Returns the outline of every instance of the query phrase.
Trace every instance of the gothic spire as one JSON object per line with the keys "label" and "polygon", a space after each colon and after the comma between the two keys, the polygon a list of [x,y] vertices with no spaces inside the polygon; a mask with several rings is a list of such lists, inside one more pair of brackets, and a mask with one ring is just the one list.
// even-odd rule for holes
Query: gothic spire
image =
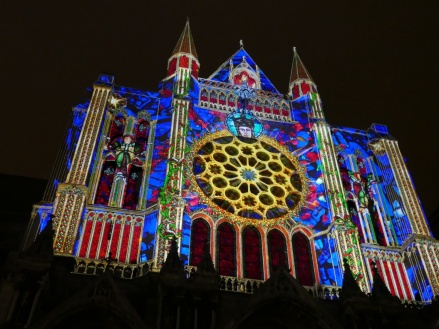
{"label": "gothic spire", "polygon": [[190,29],[189,19],[187,19],[185,27],[173,51],[172,56],[173,56],[179,53],[185,53],[190,54],[196,58],[198,61],[198,58],[193,39]]}
{"label": "gothic spire", "polygon": [[290,78],[290,84],[296,81],[297,80],[309,80],[313,82],[313,80],[311,76],[304,65],[298,54],[296,50],[296,47],[293,47],[294,53],[292,68]]}
{"label": "gothic spire", "polygon": [[346,300],[350,298],[354,298],[361,299],[367,301],[367,296],[363,293],[358,285],[357,281],[356,281],[346,258],[343,260],[344,266],[344,273],[342,287],[342,291],[340,295],[340,300]]}

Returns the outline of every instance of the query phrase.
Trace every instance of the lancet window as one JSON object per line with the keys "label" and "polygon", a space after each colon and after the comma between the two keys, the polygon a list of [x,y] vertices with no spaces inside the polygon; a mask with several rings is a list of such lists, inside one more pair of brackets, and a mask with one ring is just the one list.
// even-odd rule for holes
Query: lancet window
{"label": "lancet window", "polygon": [[295,267],[296,278],[302,285],[307,286],[313,286],[315,281],[314,276],[313,270],[312,257],[309,240],[303,232],[298,232],[293,235],[292,240],[293,251]]}
{"label": "lancet window", "polygon": [[190,260],[190,265],[194,266],[198,266],[202,258],[203,253],[206,245],[210,239],[210,227],[208,223],[204,219],[200,218],[197,218],[193,221],[191,229]]}
{"label": "lancet window", "polygon": [[256,228],[252,227],[248,227],[244,229],[242,234],[243,250],[243,255],[244,277],[252,279],[263,280],[263,274],[262,257],[261,253],[262,249],[261,242],[261,236],[259,232]]}
{"label": "lancet window", "polygon": [[277,229],[274,229],[269,232],[267,237],[269,258],[269,265],[270,275],[271,275],[282,266],[288,269],[288,264],[286,244],[286,240],[284,235]]}
{"label": "lancet window", "polygon": [[229,276],[236,276],[236,231],[230,224],[226,223],[221,223],[217,230],[217,267],[219,270],[220,275]]}

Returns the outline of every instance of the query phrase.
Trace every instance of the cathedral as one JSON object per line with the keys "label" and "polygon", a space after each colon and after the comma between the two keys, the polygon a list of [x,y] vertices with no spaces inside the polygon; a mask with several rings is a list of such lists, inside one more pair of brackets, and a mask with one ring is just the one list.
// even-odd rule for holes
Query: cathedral
{"label": "cathedral", "polygon": [[102,73],[88,90],[88,98],[73,107],[69,126],[42,201],[34,206],[21,249],[5,268],[0,285],[0,328],[200,328],[372,328],[408,327],[437,328],[439,305],[439,242],[433,238],[397,141],[383,124],[373,124],[366,130],[331,125],[327,122],[317,86],[294,48],[288,92],[280,93],[242,45],[209,77],[199,77],[200,64],[188,21],[167,63],[166,75],[154,92],[118,85],[113,76]]}

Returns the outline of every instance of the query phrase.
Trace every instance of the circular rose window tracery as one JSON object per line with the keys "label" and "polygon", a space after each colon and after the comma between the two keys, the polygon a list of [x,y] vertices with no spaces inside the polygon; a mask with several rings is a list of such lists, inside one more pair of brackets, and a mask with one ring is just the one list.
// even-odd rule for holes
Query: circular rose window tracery
{"label": "circular rose window tracery", "polygon": [[226,131],[221,131],[207,136],[194,145],[193,154],[193,185],[207,204],[232,220],[255,224],[271,222],[277,222],[295,214],[305,200],[307,189],[306,178],[296,158],[292,156],[288,150],[274,140],[265,136],[255,139],[233,137]]}

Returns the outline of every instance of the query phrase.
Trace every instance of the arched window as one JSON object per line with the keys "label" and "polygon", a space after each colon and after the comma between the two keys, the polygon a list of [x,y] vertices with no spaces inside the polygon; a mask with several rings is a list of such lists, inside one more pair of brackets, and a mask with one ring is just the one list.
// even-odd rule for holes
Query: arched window
{"label": "arched window", "polygon": [[292,240],[293,251],[295,262],[295,267],[296,279],[304,286],[314,286],[314,276],[313,271],[312,258],[309,240],[303,233],[299,232],[294,234]]}
{"label": "arched window", "polygon": [[293,89],[293,99],[295,99],[299,97],[300,97],[300,93],[299,86],[300,85],[294,84]]}
{"label": "arched window", "polygon": [[196,61],[194,60],[192,60],[192,75],[196,78],[198,78],[199,67]]}
{"label": "arched window", "polygon": [[306,82],[304,81],[301,83],[302,95],[305,95],[310,92],[310,85]]}
{"label": "arched window", "polygon": [[121,116],[119,115],[114,118],[110,129],[109,136],[110,140],[113,140],[114,139],[122,136],[124,131],[125,119]]}
{"label": "arched window", "polygon": [[228,106],[231,107],[236,107],[236,102],[235,98],[231,95],[229,95],[228,98]]}
{"label": "arched window", "polygon": [[347,201],[347,205],[351,216],[351,219],[355,226],[357,227],[360,239],[360,243],[364,243],[365,241],[364,231],[363,230],[359,213],[354,201],[351,199]]}
{"label": "arched window", "polygon": [[188,68],[189,66],[189,58],[186,56],[182,56],[180,59],[180,67],[184,68]]}
{"label": "arched window", "polygon": [[170,62],[169,64],[168,71],[168,76],[169,76],[175,73],[176,69],[176,65],[177,59],[175,56]]}
{"label": "arched window", "polygon": [[99,181],[95,199],[95,204],[108,205],[109,199],[114,178],[114,174],[116,169],[116,165],[115,161],[108,161],[108,160],[104,162],[101,173],[100,179]]}
{"label": "arched window", "polygon": [[142,180],[143,175],[143,171],[142,167],[132,165],[134,166],[130,167],[125,194],[123,205],[123,208],[133,210],[137,207]]}
{"label": "arched window", "polygon": [[193,266],[198,266],[201,260],[206,244],[209,240],[210,236],[210,229],[209,225],[203,218],[198,218],[193,221],[191,228],[191,233],[190,256],[190,260],[189,264]]}
{"label": "arched window", "polygon": [[147,146],[149,131],[149,125],[147,121],[145,120],[140,120],[137,124],[135,128],[135,142],[139,145],[141,146],[141,150],[139,152],[145,151]]}
{"label": "arched window", "polygon": [[263,279],[262,261],[261,252],[261,237],[259,232],[256,228],[252,227],[248,227],[242,232],[243,248],[243,255],[244,273],[244,277],[247,278],[261,280]]}
{"label": "arched window", "polygon": [[219,95],[219,104],[222,105],[226,105],[226,97],[224,93],[222,91]]}
{"label": "arched window", "polygon": [[265,101],[264,104],[264,113],[270,114],[272,112],[271,105],[268,101]]}
{"label": "arched window", "polygon": [[256,99],[255,104],[255,110],[258,112],[262,112],[262,108],[261,101],[258,99]]}
{"label": "arched window", "polygon": [[223,223],[218,227],[217,232],[217,262],[219,270],[220,275],[229,276],[236,276],[236,234],[235,230],[231,225],[227,223]]}
{"label": "arched window", "polygon": [[286,240],[284,235],[277,229],[274,229],[269,232],[267,237],[268,245],[270,272],[271,275],[278,269],[283,266],[287,268],[288,266],[287,254],[286,245]]}
{"label": "arched window", "polygon": [[217,97],[217,93],[215,91],[211,91],[210,96],[210,102],[213,103],[217,103],[218,101]]}
{"label": "arched window", "polygon": [[207,101],[208,99],[208,91],[206,89],[202,89],[201,92],[201,96],[200,94],[201,101]]}
{"label": "arched window", "polygon": [[274,102],[273,107],[273,113],[276,115],[280,115],[280,107],[278,103],[276,102]]}

